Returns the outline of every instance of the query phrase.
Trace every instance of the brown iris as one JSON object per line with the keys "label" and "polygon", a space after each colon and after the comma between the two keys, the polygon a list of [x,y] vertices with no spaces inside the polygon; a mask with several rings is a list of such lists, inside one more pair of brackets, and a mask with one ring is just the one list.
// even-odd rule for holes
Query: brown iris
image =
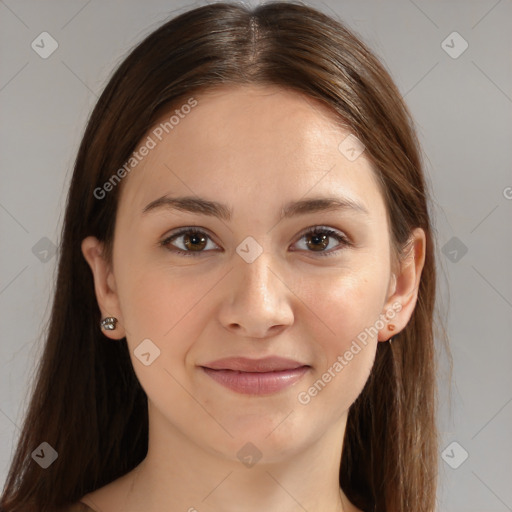
{"label": "brown iris", "polygon": [[[309,242],[311,241],[307,241],[307,244],[309,248],[313,249],[313,251],[320,251],[324,249],[328,246],[329,240],[329,235],[323,234],[310,234],[309,236],[312,243]],[[321,244],[320,248],[319,246],[316,247],[311,244]]]}
{"label": "brown iris", "polygon": [[186,248],[193,251],[201,251],[206,246],[207,242],[207,238],[199,233],[192,233],[183,235],[183,242]]}

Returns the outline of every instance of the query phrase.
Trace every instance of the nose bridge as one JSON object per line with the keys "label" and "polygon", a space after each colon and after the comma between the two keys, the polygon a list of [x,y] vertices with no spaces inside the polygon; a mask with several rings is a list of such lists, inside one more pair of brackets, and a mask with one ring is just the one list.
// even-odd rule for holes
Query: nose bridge
{"label": "nose bridge", "polygon": [[[251,257],[246,257],[250,252],[255,250],[256,246],[251,246],[249,241],[249,251],[234,256],[237,260],[233,269],[227,296],[229,297],[225,302],[222,309],[221,320],[225,327],[244,331],[245,335],[253,337],[265,337],[268,330],[276,326],[281,326],[290,324],[292,320],[292,313],[290,305],[287,301],[287,288],[276,275],[279,266],[274,255],[268,250],[259,249],[259,254],[252,252]],[[241,249],[248,249],[242,242],[237,250]]]}
{"label": "nose bridge", "polygon": [[238,263],[235,270],[240,276],[240,282],[241,286],[237,289],[237,293],[255,304],[251,304],[252,307],[260,307],[272,301],[278,300],[278,296],[282,291],[276,281],[278,281],[274,273],[271,268],[276,266],[275,259],[269,250],[261,252],[253,261],[247,261],[242,257]]}

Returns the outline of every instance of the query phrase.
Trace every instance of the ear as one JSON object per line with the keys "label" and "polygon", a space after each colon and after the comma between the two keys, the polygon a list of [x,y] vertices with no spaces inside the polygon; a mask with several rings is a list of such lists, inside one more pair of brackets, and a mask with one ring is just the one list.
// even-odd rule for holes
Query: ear
{"label": "ear", "polygon": [[101,312],[102,318],[109,317],[114,317],[119,319],[115,330],[106,330],[102,329],[103,334],[112,339],[121,339],[125,337],[124,321],[123,321],[116,289],[115,278],[109,264],[104,260],[103,253],[103,243],[93,236],[89,236],[82,241],[81,248],[84,257],[92,270],[96,297]]}
{"label": "ear", "polygon": [[[424,231],[420,228],[415,228],[411,234],[410,239],[406,247],[406,252],[403,258],[400,262],[400,267],[397,274],[392,274],[388,295],[384,308],[382,312],[384,319],[384,327],[378,331],[378,341],[386,341],[404,329],[411,317],[417,302],[417,298],[421,275],[425,261],[426,239]],[[394,326],[393,330],[388,329],[390,325]]]}

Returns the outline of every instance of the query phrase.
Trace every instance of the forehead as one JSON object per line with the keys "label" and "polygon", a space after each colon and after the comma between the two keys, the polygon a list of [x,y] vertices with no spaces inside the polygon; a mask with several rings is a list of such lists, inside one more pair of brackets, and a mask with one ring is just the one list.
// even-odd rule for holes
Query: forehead
{"label": "forehead", "polygon": [[192,99],[198,102],[193,108],[179,108],[187,104],[187,97],[159,119],[141,142],[151,139],[153,147],[131,173],[124,179],[120,209],[128,205],[133,215],[139,214],[147,203],[164,194],[208,197],[231,204],[236,212],[236,204],[263,208],[299,198],[311,191],[317,195],[338,190],[346,196],[358,199],[369,208],[384,210],[384,206],[372,167],[364,152],[353,162],[340,150],[340,144],[351,134],[349,126],[343,127],[333,113],[318,102],[295,92],[272,86],[251,86],[226,86],[194,95]]}

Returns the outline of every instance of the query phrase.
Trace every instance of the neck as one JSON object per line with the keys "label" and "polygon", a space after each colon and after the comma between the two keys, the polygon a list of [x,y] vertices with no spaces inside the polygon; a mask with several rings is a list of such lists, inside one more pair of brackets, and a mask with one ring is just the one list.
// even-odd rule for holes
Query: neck
{"label": "neck", "polygon": [[[148,512],[165,511],[211,512],[221,510],[225,512],[254,512],[264,510],[323,512],[352,512],[356,511],[341,491],[339,484],[339,470],[346,417],[329,431],[300,450],[273,457],[266,456],[265,452],[271,444],[268,440],[261,452],[245,439],[233,440],[233,445],[238,447],[247,446],[238,457],[216,452],[210,447],[195,444],[187,437],[153,414],[154,422],[150,420],[148,454],[142,463],[132,472],[128,481],[124,510],[143,509]],[[262,458],[256,461],[260,452]]]}

